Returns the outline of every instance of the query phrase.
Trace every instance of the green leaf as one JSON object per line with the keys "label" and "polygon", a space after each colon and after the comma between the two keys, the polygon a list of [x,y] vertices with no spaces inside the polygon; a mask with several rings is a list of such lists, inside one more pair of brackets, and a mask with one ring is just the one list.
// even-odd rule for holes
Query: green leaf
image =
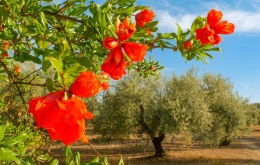
{"label": "green leaf", "polygon": [[38,46],[40,49],[49,48],[49,42],[45,40],[41,39],[37,39],[36,42]]}
{"label": "green leaf", "polygon": [[105,165],[109,165],[108,161],[106,156],[104,156],[103,158],[102,156],[102,161],[104,164]]}
{"label": "green leaf", "polygon": [[62,40],[63,48],[61,56],[70,56],[70,48],[68,43],[65,39],[63,42]]}
{"label": "green leaf", "polygon": [[8,14],[4,6],[1,5],[0,8],[0,24],[3,24],[6,19],[8,18]]}
{"label": "green leaf", "polygon": [[168,33],[164,33],[162,36],[163,39],[173,39],[172,35]]}
{"label": "green leaf", "polygon": [[6,161],[10,162],[14,161],[18,164],[20,164],[20,160],[15,156],[16,154],[11,150],[7,148],[0,147],[0,160],[2,161]]}
{"label": "green leaf", "polygon": [[94,158],[94,159],[90,161],[91,163],[95,162],[99,162],[99,157],[98,157]]}
{"label": "green leaf", "polygon": [[31,165],[36,165],[32,157],[28,156],[27,156],[25,160],[25,163],[22,164]]}
{"label": "green leaf", "polygon": [[191,28],[191,32],[190,32],[192,36],[194,34],[195,30],[202,27],[204,20],[202,17],[198,16],[193,22]]}
{"label": "green leaf", "polygon": [[82,66],[74,66],[66,68],[65,73],[72,74],[76,74],[81,72],[86,71],[86,67]]}
{"label": "green leaf", "polygon": [[63,67],[62,59],[61,58],[57,59],[56,59],[52,57],[47,57],[50,61],[53,67],[60,73],[64,70],[62,69]]}
{"label": "green leaf", "polygon": [[73,11],[69,14],[69,16],[73,15],[77,16],[85,12],[89,7],[85,7],[79,6],[81,7],[75,7]]}
{"label": "green leaf", "polygon": [[203,51],[213,51],[222,52],[220,47],[213,47],[209,49],[203,49]]}
{"label": "green leaf", "polygon": [[102,12],[101,15],[101,25],[100,23],[101,27],[101,31],[104,31],[106,28],[107,27],[106,22],[106,14]]}
{"label": "green leaf", "polygon": [[30,30],[29,30],[27,31],[22,35],[27,36],[36,36],[37,34],[38,33]]}
{"label": "green leaf", "polygon": [[182,31],[181,27],[177,24],[176,24],[178,29],[177,40],[180,41],[182,37]]}
{"label": "green leaf", "polygon": [[39,59],[41,58],[36,57],[26,53],[21,54],[23,55],[24,59],[24,60],[29,61],[31,61],[37,64],[41,64],[43,62]]}
{"label": "green leaf", "polygon": [[0,125],[0,143],[3,139],[5,134],[6,126],[7,125]]}
{"label": "green leaf", "polygon": [[38,20],[44,28],[45,26],[46,28],[47,21],[45,17],[45,14],[41,11],[38,15]]}
{"label": "green leaf", "polygon": [[80,165],[80,156],[79,152],[76,152],[74,155],[74,160],[76,164],[76,165]]}
{"label": "green leaf", "polygon": [[95,66],[92,62],[88,57],[77,57],[79,58],[74,58],[79,64],[86,67],[87,68],[94,68]]}
{"label": "green leaf", "polygon": [[145,27],[151,28],[156,26],[159,22],[160,21],[154,21],[152,22],[147,23],[142,27],[147,28]]}
{"label": "green leaf", "polygon": [[202,52],[197,52],[199,55],[205,59],[206,58],[206,54]]}
{"label": "green leaf", "polygon": [[123,159],[122,158],[122,154],[120,157],[119,165],[124,165]]}
{"label": "green leaf", "polygon": [[48,165],[58,165],[59,164],[59,160],[55,159]]}
{"label": "green leaf", "polygon": [[14,146],[14,145],[19,143],[25,140],[26,138],[27,140],[28,134],[24,132],[25,133],[21,133],[17,136],[11,139],[5,141],[4,144],[6,146]]}
{"label": "green leaf", "polygon": [[133,13],[135,5],[135,3],[131,3],[130,5],[125,8],[118,8],[118,10],[116,10],[116,13],[119,15],[124,14],[129,15]]}
{"label": "green leaf", "polygon": [[24,34],[27,30],[27,28],[26,28],[22,25],[17,25],[18,27],[18,31],[20,34]]}
{"label": "green leaf", "polygon": [[49,73],[48,72],[48,69],[52,66],[51,62],[48,60],[46,60],[42,62],[42,69],[45,74]]}
{"label": "green leaf", "polygon": [[66,160],[66,164],[68,164],[72,155],[72,152],[69,146],[66,146],[65,150]]}
{"label": "green leaf", "polygon": [[47,89],[51,92],[53,92],[58,90],[54,85],[54,83],[52,79],[48,78],[46,79],[46,83]]}

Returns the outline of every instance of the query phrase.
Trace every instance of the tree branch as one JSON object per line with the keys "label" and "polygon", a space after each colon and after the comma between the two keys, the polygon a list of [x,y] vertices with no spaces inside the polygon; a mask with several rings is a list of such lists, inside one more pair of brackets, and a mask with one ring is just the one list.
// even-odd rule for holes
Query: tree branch
{"label": "tree branch", "polygon": [[22,84],[35,86],[46,87],[46,84],[35,84],[30,82],[26,82],[16,81],[12,83],[17,84]]}
{"label": "tree branch", "polygon": [[41,70],[43,68],[40,68],[36,70],[29,74],[25,77],[19,80],[22,81],[24,80],[33,74]]}
{"label": "tree branch", "polygon": [[46,14],[57,18],[60,19],[68,20],[80,23],[85,23],[83,21],[78,19],[63,15],[62,15],[48,11],[44,10],[41,11]]}
{"label": "tree branch", "polygon": [[150,129],[148,125],[144,120],[144,109],[143,105],[139,105],[140,109],[140,118],[139,123],[142,127],[149,135],[151,138],[152,140],[154,137],[154,132]]}

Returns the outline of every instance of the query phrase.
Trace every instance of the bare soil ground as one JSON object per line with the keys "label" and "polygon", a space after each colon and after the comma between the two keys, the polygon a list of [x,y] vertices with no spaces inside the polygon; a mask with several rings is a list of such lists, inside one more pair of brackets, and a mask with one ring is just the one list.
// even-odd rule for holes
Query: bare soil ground
{"label": "bare soil ground", "polygon": [[[200,145],[202,144],[185,145],[185,141],[181,135],[176,137],[175,141],[171,141],[170,137],[167,137],[163,142],[163,147],[166,152],[166,156],[162,158],[157,158],[153,157],[154,149],[151,140],[148,144],[147,141],[138,141],[134,138],[131,138],[131,140],[124,141],[120,141],[104,143],[92,143],[93,147],[102,155],[106,155],[110,164],[113,165],[117,165],[122,154],[125,165],[196,165],[260,165],[260,126],[253,126],[253,131],[249,134],[240,139],[235,139],[230,146],[222,147],[215,149],[210,148],[210,146]],[[79,151],[81,155],[81,160],[87,162],[98,156],[88,145],[82,145],[76,144],[70,147],[73,152]],[[51,147],[52,156],[59,159],[61,163],[59,164],[64,164],[64,146],[60,145],[56,145]],[[94,136],[90,137],[90,141]]]}

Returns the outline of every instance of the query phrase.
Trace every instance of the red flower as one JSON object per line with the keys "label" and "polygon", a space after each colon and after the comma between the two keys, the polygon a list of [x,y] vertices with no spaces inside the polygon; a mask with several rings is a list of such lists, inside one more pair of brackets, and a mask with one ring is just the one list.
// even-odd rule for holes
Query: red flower
{"label": "red flower", "polygon": [[7,40],[4,44],[3,49],[5,52],[8,46],[9,46],[9,42]]}
{"label": "red flower", "polygon": [[140,12],[141,13],[136,14],[135,18],[136,22],[139,27],[143,27],[147,22],[151,22],[153,19],[155,15],[153,11],[152,10],[148,10],[146,9]]}
{"label": "red flower", "polygon": [[122,76],[126,74],[125,68],[126,70],[126,64],[123,53],[122,52],[122,48],[119,44],[115,49],[112,50],[107,57],[104,62],[101,66],[101,68],[104,72],[108,73],[111,77],[112,78],[116,80],[119,80]]}
{"label": "red flower", "polygon": [[90,71],[85,71],[87,72],[82,72],[74,82],[72,83],[70,91],[77,96],[84,98],[90,97],[98,93],[99,93],[101,87],[101,83],[98,78],[94,73]]}
{"label": "red flower", "polygon": [[146,55],[146,52],[148,48],[147,46],[139,43],[129,42],[125,42],[123,45],[124,50],[127,55],[131,60],[132,61],[134,61],[139,62],[143,60],[145,55]]}
{"label": "red flower", "polygon": [[183,45],[184,49],[189,50],[193,49],[192,48],[192,44],[190,40],[186,41]]}
{"label": "red flower", "polygon": [[118,40],[113,37],[109,37],[109,36],[105,38],[103,42],[103,46],[108,50],[114,49],[118,44]]}
{"label": "red flower", "polygon": [[4,57],[8,57],[10,55],[7,53],[2,53],[1,55]]}
{"label": "red flower", "polygon": [[122,24],[117,16],[116,25],[116,31],[119,41],[123,41],[128,40],[131,36],[136,30],[135,25],[135,23],[134,23],[130,25],[129,24],[128,17],[126,17],[124,21],[123,20]]}
{"label": "red flower", "polygon": [[108,89],[110,87],[109,83],[105,82],[101,84],[102,87],[104,91]]}
{"label": "red flower", "polygon": [[17,74],[20,74],[20,67],[17,65],[16,66],[15,64],[14,69]]}
{"label": "red flower", "polygon": [[148,33],[149,35],[152,34],[151,30],[148,28],[146,28],[147,35]]}
{"label": "red flower", "polygon": [[[83,101],[80,100],[75,97],[71,97],[67,100],[63,100],[64,94],[64,90],[53,92],[45,96],[33,98],[29,101],[29,108],[28,112],[33,114],[33,115],[38,127],[42,127],[48,131],[52,140],[61,140],[65,145],[69,145],[71,143],[76,141],[80,138],[86,142],[86,135],[84,135],[85,129],[85,123],[84,119],[87,116],[91,116],[90,113],[85,109],[87,108]],[[93,116],[88,118],[92,120]]]}
{"label": "red flower", "polygon": [[223,20],[222,22],[221,20],[223,15],[221,11],[218,11],[213,9],[211,10],[210,10],[207,16],[207,23],[205,27],[198,29],[194,32],[196,32],[196,39],[201,41],[202,45],[210,44],[215,45],[213,44],[218,44],[220,43],[222,39],[218,34],[230,34],[234,32],[235,27],[233,23],[228,23],[228,21]]}

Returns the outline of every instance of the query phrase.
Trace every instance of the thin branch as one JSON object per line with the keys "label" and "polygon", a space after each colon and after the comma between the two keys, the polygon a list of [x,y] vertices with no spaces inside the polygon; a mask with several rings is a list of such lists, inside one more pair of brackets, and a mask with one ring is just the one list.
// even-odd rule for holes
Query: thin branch
{"label": "thin branch", "polygon": [[27,111],[27,103],[25,101],[21,91],[17,84],[14,83],[15,86],[21,98],[25,108]]}
{"label": "thin branch", "polygon": [[29,82],[25,82],[17,81],[12,83],[17,84],[22,84],[35,86],[46,87],[46,84],[36,84]]}
{"label": "thin branch", "polygon": [[[175,46],[171,47],[168,46],[164,46],[163,48],[170,49],[174,50]],[[154,46],[151,48],[162,48],[159,46]]]}
{"label": "thin branch", "polygon": [[59,9],[56,13],[56,14],[59,13],[64,10],[68,7],[69,7],[75,4],[77,2],[69,4],[67,1],[66,5]]}
{"label": "thin branch", "polygon": [[41,70],[43,68],[40,68],[36,70],[31,73],[25,77],[19,80],[23,81],[24,80],[33,74]]}
{"label": "thin branch", "polygon": [[80,23],[85,23],[83,21],[78,19],[63,15],[62,15],[48,11],[44,10],[41,11],[46,14],[57,18],[60,19],[68,20]]}
{"label": "thin branch", "polygon": [[94,148],[93,147],[89,142],[88,144],[91,148],[92,149],[100,156],[98,157],[104,157],[102,155],[98,153],[98,151]]}
{"label": "thin branch", "polygon": [[38,75],[39,77],[38,73],[28,82],[31,83]]}

